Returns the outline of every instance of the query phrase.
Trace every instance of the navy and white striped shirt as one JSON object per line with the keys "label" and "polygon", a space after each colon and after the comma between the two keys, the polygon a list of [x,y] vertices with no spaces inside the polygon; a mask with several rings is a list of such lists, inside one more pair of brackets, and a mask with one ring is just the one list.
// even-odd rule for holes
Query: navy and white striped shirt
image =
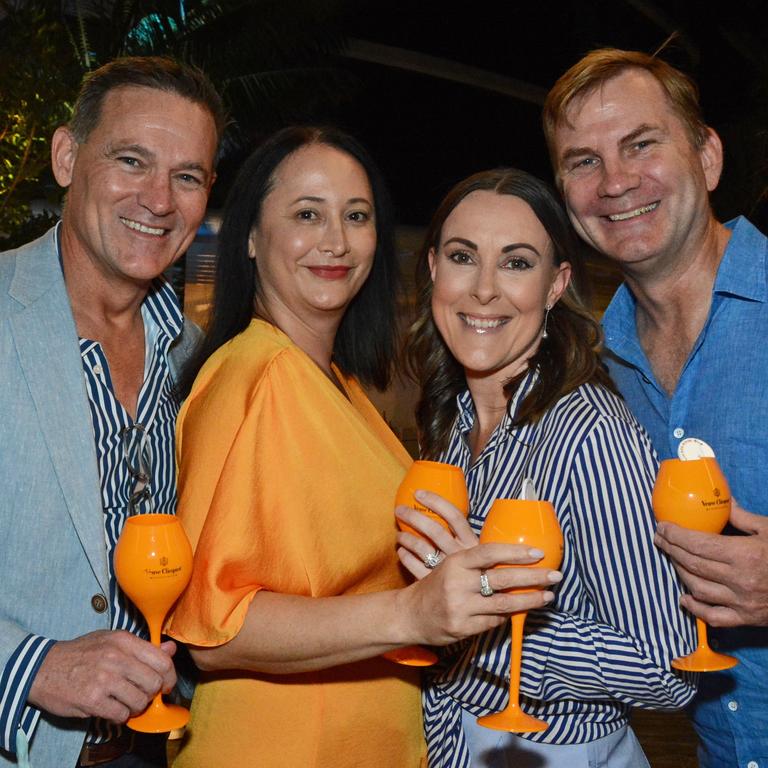
{"label": "navy and white striped shirt", "polygon": [[[626,724],[631,707],[679,709],[694,695],[694,678],[670,670],[670,659],[690,651],[694,645],[693,620],[678,608],[681,588],[670,562],[653,545],[654,522],[650,498],[658,464],[648,438],[621,399],[604,389],[587,383],[559,400],[536,424],[513,428],[511,415],[534,383],[535,373],[528,374],[511,401],[510,409],[473,465],[467,438],[474,422],[474,407],[468,390],[458,396],[458,415],[442,460],[463,468],[467,481],[471,508],[469,522],[478,535],[494,499],[520,497],[523,478],[532,478],[540,498],[553,502],[564,536],[563,581],[553,589],[555,597],[550,607],[528,613],[522,658],[521,707],[551,725],[542,733],[524,735],[534,741],[556,744],[582,743],[604,737]],[[508,700],[510,656],[509,622],[501,627],[444,648],[439,665],[428,671],[423,701],[431,768],[468,768],[470,760],[461,723],[462,708],[477,716],[503,709]]]}
{"label": "navy and white striped shirt", "polygon": [[[128,513],[128,503],[137,481],[129,470],[124,454],[122,430],[138,424],[145,428],[140,447],[150,468],[149,497],[135,511],[174,514],[176,506],[176,477],[174,439],[178,406],[173,393],[174,383],[170,368],[169,351],[173,342],[182,332],[183,318],[176,296],[168,283],[160,279],[155,281],[141,307],[145,331],[145,358],[144,381],[138,397],[135,421],[114,396],[107,359],[100,345],[94,341],[80,338],[80,350],[92,420],[100,478],[110,584],[109,606],[112,629],[122,629],[148,639],[148,632],[142,616],[121,592],[115,580],[112,568],[114,548]],[[29,742],[40,715],[40,710],[25,704],[38,667],[56,640],[30,634],[14,652],[0,675],[0,748],[15,752],[16,730],[21,727]],[[91,744],[105,741],[120,733],[120,727],[93,718],[87,739]]]}

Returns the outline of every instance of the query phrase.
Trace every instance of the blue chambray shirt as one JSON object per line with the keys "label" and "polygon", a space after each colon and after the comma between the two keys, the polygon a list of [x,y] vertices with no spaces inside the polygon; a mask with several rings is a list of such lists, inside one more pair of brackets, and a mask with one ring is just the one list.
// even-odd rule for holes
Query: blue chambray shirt
{"label": "blue chambray shirt", "polygon": [[[679,442],[686,436],[702,438],[713,447],[735,497],[746,510],[768,516],[768,489],[764,478],[768,468],[768,239],[742,216],[725,225],[733,231],[716,276],[709,316],[682,371],[676,390],[671,397],[658,385],[637,337],[635,318],[636,301],[625,283],[619,288],[603,318],[610,372],[634,413],[650,435],[660,459],[676,456]],[[710,629],[711,644],[740,658],[739,666],[725,672],[701,674],[699,693],[690,710],[701,742],[699,757],[701,768],[768,768],[768,629],[764,628]]]}

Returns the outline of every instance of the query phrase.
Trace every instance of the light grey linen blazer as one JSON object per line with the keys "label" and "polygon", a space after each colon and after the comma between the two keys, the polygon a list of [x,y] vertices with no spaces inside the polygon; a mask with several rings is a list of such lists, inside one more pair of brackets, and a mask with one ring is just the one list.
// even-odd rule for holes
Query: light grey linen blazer
{"label": "light grey linen blazer", "polygon": [[[19,643],[30,633],[62,640],[111,627],[110,612],[98,613],[91,604],[95,595],[109,596],[105,536],[97,459],[77,334],[52,231],[22,248],[0,254],[0,672]],[[67,768],[75,765],[88,724],[87,720],[61,718],[43,712],[29,746],[32,768]],[[170,357],[174,369],[192,351],[200,333],[195,325],[188,322]],[[0,766],[16,764],[10,755],[0,751]]]}

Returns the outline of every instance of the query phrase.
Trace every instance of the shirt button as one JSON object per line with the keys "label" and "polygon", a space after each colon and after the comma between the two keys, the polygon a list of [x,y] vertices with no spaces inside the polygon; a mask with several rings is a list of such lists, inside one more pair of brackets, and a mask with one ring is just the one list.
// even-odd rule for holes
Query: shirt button
{"label": "shirt button", "polygon": [[98,375],[98,376],[102,375],[103,371],[102,367],[98,364],[94,365],[93,370],[94,374]]}
{"label": "shirt button", "polygon": [[673,434],[675,438],[679,439],[683,437],[685,433],[684,429],[680,427],[674,429]]}
{"label": "shirt button", "polygon": [[737,711],[738,709],[738,703],[734,700],[730,700],[727,705],[729,710],[733,712]]}
{"label": "shirt button", "polygon": [[750,761],[747,766],[747,768],[759,768],[759,766],[758,762],[754,761]]}
{"label": "shirt button", "polygon": [[91,599],[91,605],[95,612],[100,613],[104,613],[107,609],[107,601],[105,597],[101,594],[94,594]]}

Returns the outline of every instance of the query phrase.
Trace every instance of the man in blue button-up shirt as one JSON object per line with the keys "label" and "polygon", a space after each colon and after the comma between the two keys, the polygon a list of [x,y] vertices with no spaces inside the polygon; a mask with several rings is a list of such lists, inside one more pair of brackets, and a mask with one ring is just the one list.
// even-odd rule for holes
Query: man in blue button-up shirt
{"label": "man in blue button-up shirt", "polygon": [[672,557],[691,594],[684,598],[684,606],[719,629],[712,632],[712,643],[738,657],[740,664],[730,671],[704,675],[691,713],[701,741],[699,756],[701,768],[768,768],[768,593],[768,500],[760,479],[768,466],[768,347],[768,240],[743,217],[724,225],[714,218],[708,195],[717,186],[722,166],[722,146],[716,133],[702,122],[696,88],[683,74],[658,59],[638,53],[604,49],[587,55],[562,77],[549,94],[544,111],[544,124],[557,178],[575,228],[587,243],[618,263],[626,279],[603,317],[610,370],[625,397],[648,431],[661,458],[672,457],[683,437],[696,436],[712,445],[741,506],[734,504],[730,523],[745,536],[720,536],[687,531],[671,524],[660,524],[656,543]]}

